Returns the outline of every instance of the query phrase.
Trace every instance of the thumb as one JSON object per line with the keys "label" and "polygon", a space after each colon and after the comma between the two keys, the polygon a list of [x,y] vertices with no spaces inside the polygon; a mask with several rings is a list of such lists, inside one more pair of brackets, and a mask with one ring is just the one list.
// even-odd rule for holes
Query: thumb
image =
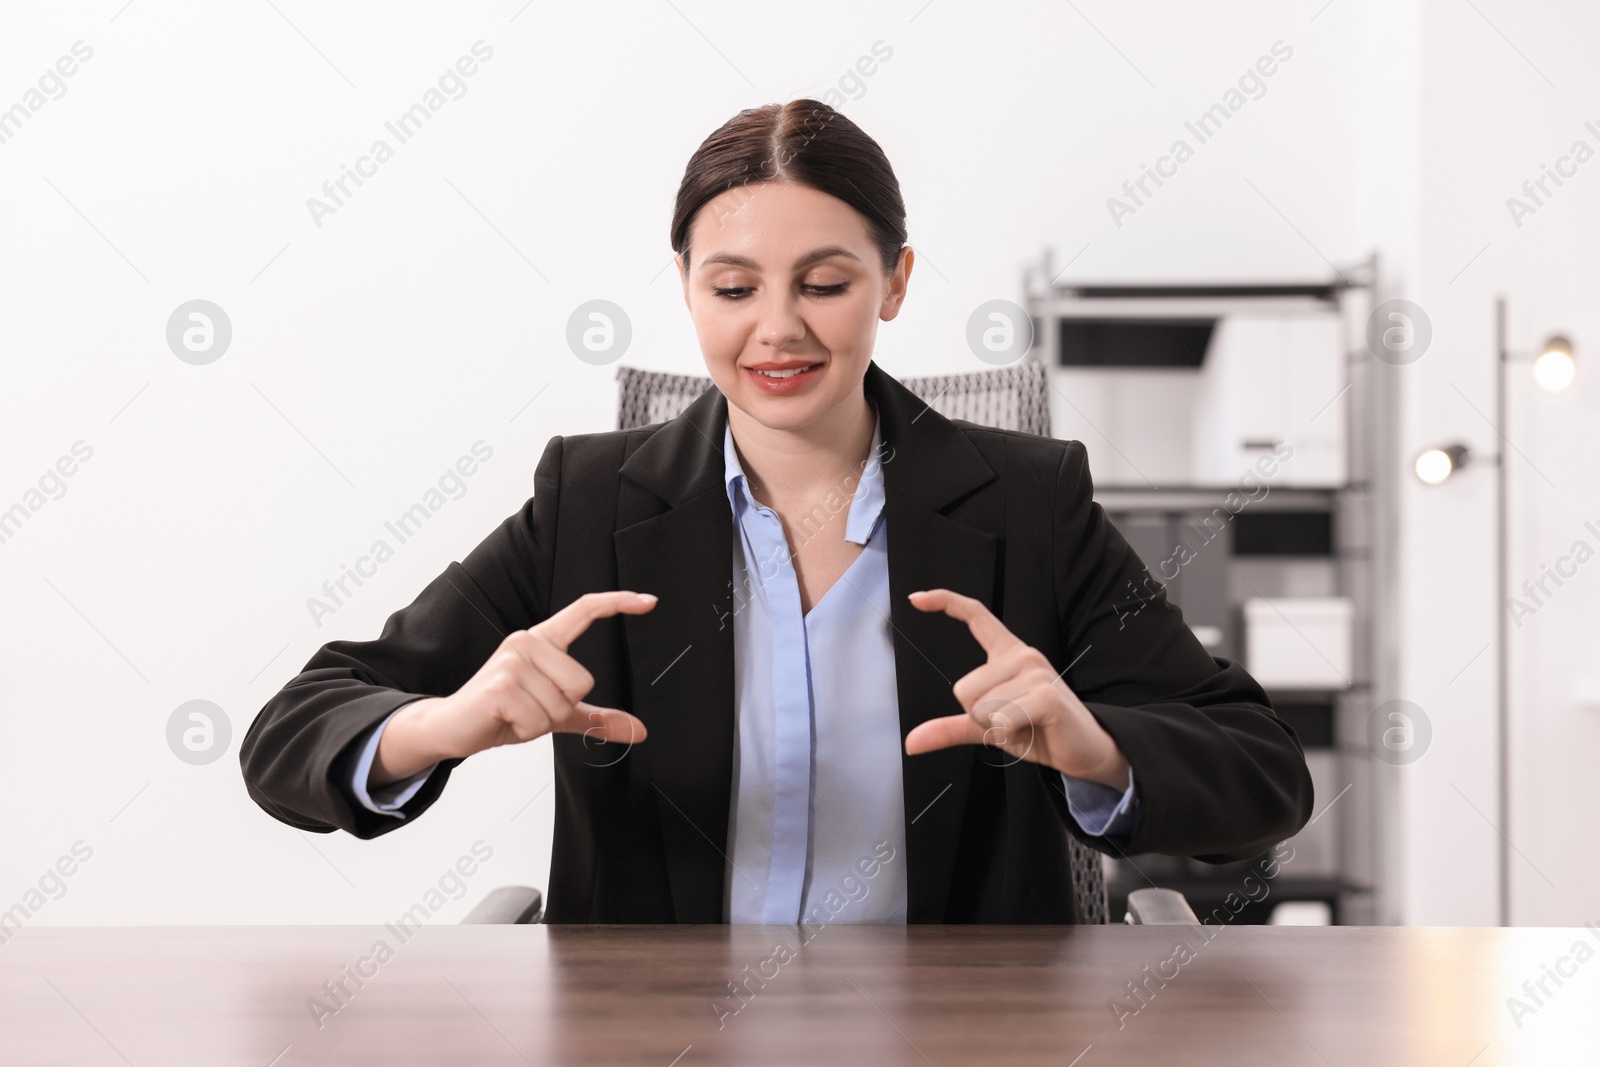
{"label": "thumb", "polygon": [[647,732],[643,722],[631,714],[620,709],[605,707],[579,701],[574,706],[576,714],[555,732],[582,733],[587,739],[628,744],[636,743],[645,739]]}
{"label": "thumb", "polygon": [[957,745],[983,743],[985,729],[966,714],[932,719],[923,722],[908,732],[904,744],[907,755],[917,755]]}

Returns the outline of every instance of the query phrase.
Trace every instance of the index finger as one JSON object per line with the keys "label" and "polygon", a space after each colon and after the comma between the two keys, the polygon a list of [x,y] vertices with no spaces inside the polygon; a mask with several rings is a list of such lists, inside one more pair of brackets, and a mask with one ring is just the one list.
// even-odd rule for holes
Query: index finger
{"label": "index finger", "polygon": [[654,595],[623,590],[586,593],[532,629],[562,652],[597,619],[612,616],[618,613],[641,614],[652,609],[657,599]]}
{"label": "index finger", "polygon": [[913,606],[926,611],[942,610],[948,615],[966,623],[981,647],[992,656],[1021,641],[980,601],[944,588],[916,592],[911,594]]}

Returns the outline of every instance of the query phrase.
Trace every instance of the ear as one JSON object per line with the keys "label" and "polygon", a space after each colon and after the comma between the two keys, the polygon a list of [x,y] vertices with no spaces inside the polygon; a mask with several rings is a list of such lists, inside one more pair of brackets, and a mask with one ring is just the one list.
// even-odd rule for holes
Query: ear
{"label": "ear", "polygon": [[914,252],[909,245],[901,249],[896,268],[889,280],[889,284],[880,311],[880,320],[889,321],[897,316],[904,302],[914,261]]}
{"label": "ear", "polygon": [[681,253],[674,255],[674,264],[678,271],[686,307],[690,306],[688,287],[687,269],[684,264],[683,257]]}

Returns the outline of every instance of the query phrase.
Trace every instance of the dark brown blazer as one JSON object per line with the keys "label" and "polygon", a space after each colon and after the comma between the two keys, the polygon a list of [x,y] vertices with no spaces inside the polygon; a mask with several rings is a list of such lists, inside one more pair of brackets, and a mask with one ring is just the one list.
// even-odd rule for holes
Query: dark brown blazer
{"label": "dark brown blazer", "polygon": [[[445,761],[395,819],[363,809],[339,783],[359,735],[407,701],[457,691],[513,630],[533,626],[588,591],[631,589],[660,596],[652,612],[597,620],[568,650],[596,679],[588,701],[630,710],[648,726],[648,739],[630,748],[553,735],[556,797],[547,922],[721,922],[734,738],[733,519],[722,475],[727,399],[712,386],[675,419],[643,428],[552,438],[536,468],[533,498],[388,620],[376,641],[330,641],[262,708],[241,745],[241,762],[249,793],[267,812],[297,828],[369,838],[410,824],[438,798],[458,760]],[[1095,501],[1083,444],[946,419],[872,362],[863,379],[880,417],[896,680],[902,736],[928,718],[962,713],[951,685],[986,659],[965,623],[911,607],[911,591],[943,586],[982,601],[1023,641],[1045,653],[1119,746],[1132,766],[1141,810],[1125,851],[1186,855],[1216,862],[1249,858],[1297,832],[1311,815],[1312,783],[1297,739],[1241,665],[1208,653]],[[902,757],[909,922],[1069,923],[1079,921],[1070,880],[1068,833],[1105,852],[1115,846],[1082,832],[1068,813],[1058,773],[982,745]]]}

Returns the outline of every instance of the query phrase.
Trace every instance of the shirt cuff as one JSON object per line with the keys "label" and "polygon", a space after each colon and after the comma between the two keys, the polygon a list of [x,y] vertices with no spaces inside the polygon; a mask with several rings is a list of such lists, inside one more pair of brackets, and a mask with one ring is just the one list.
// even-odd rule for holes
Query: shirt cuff
{"label": "shirt cuff", "polygon": [[376,813],[389,815],[402,819],[406,817],[399,809],[411,799],[431,775],[439,764],[434,764],[410,777],[385,785],[370,793],[366,785],[379,745],[382,733],[398,709],[371,729],[354,765],[351,779],[347,784],[353,797],[365,808]]}
{"label": "shirt cuff", "polygon": [[1087,835],[1130,837],[1139,812],[1139,802],[1135,792],[1132,769],[1129,767],[1127,788],[1119,794],[1117,790],[1098,782],[1062,775],[1068,811]]}

